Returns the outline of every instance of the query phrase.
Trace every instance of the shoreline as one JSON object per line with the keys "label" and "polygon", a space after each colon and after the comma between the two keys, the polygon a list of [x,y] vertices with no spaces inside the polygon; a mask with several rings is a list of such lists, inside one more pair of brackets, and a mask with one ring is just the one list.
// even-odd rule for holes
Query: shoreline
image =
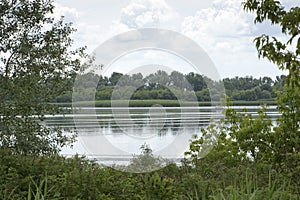
{"label": "shoreline", "polygon": [[[152,100],[130,100],[129,104],[129,106],[127,101],[123,100],[113,100],[114,102],[114,106],[112,107],[151,107],[154,105],[159,105],[165,107],[170,107],[191,106],[196,106],[194,105],[203,106],[213,106],[211,105],[220,106],[225,106],[227,105],[223,102],[209,102],[211,101],[202,102],[183,101],[180,105],[179,101],[175,100],[168,100],[154,99]],[[111,104],[112,100],[99,100],[95,101],[90,101],[70,102],[54,103],[52,104],[57,105],[60,107],[72,107],[73,105],[77,106],[94,107],[111,107]],[[251,106],[251,105],[255,106],[268,105],[266,106],[276,105],[276,101],[272,100],[263,100],[259,101],[231,101],[232,106]]]}

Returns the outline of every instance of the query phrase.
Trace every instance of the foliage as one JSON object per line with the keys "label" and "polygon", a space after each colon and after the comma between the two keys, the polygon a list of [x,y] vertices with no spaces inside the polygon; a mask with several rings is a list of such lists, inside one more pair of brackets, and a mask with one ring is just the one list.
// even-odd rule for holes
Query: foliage
{"label": "foliage", "polygon": [[[130,75],[123,74],[115,72],[109,77],[105,77],[91,73],[87,73],[80,76],[83,80],[78,87],[82,88],[75,100],[82,101],[88,100],[85,98],[94,94],[96,100],[112,100],[112,93],[114,93],[113,99],[124,99],[123,96],[129,96],[133,100],[151,100],[156,99],[173,100],[177,99],[187,101],[191,101],[195,100],[193,95],[196,95],[198,101],[203,102],[207,102],[214,98],[213,91],[209,91],[207,84],[211,84],[214,88],[219,88],[221,83],[223,83],[226,89],[226,93],[232,100],[239,101],[258,101],[273,100],[277,96],[276,92],[282,89],[284,84],[285,79],[284,75],[276,77],[276,80],[272,80],[270,77],[254,78],[250,76],[242,77],[226,78],[221,82],[214,81],[202,75],[191,72],[185,75],[179,72],[174,71],[169,74],[161,70],[157,72],[144,77],[141,73]],[[53,102],[71,102],[72,98],[72,90],[70,87],[68,92],[53,99]]]}
{"label": "foliage", "polygon": [[248,199],[252,196],[255,199],[297,199],[295,189],[300,187],[292,183],[289,178],[285,178],[274,172],[261,164],[260,167],[240,162],[233,162],[229,161],[226,152],[217,155],[211,154],[198,162],[196,166],[192,167],[188,161],[184,162],[179,166],[171,164],[157,171],[146,173],[137,173],[133,174],[120,171],[107,167],[101,166],[94,162],[78,156],[68,158],[57,156],[41,156],[38,158],[29,155],[25,156],[15,155],[10,152],[1,150],[0,165],[0,199],[7,199],[96,199],[196,199],[221,199],[222,195],[226,199]]}
{"label": "foliage", "polygon": [[75,30],[71,25],[63,23],[63,18],[56,20],[50,15],[53,11],[54,7],[51,1],[47,0],[24,1],[20,0],[13,1],[3,0],[0,5],[0,69],[0,147],[12,149],[17,153],[26,154],[45,154],[58,152],[59,149],[73,139],[62,134],[62,132],[59,128],[50,129],[43,126],[38,122],[44,120],[44,114],[54,114],[62,111],[53,104],[48,104],[53,98],[62,94],[70,88],[70,80],[76,73],[79,70],[80,62],[79,58],[83,55],[83,49],[78,49],[73,51],[69,50],[72,43],[70,36]]}
{"label": "foliage", "polygon": [[168,164],[167,160],[165,160],[159,157],[153,155],[152,150],[147,144],[145,144],[141,146],[141,154],[139,155],[134,155],[129,166],[128,166],[124,169],[128,172],[135,173],[142,173],[155,171],[163,167],[167,164]]}
{"label": "foliage", "polygon": [[[284,192],[282,194],[280,190],[288,184],[291,190],[299,195],[299,176],[300,172],[299,165],[300,146],[299,118],[300,114],[299,89],[299,54],[300,42],[299,35],[300,11],[298,7],[291,8],[287,10],[281,5],[279,1],[267,0],[247,0],[244,4],[244,9],[256,12],[255,23],[261,23],[267,20],[274,24],[278,24],[282,29],[282,33],[290,37],[286,43],[280,42],[277,38],[263,35],[255,39],[257,49],[260,57],[265,57],[279,66],[279,68],[289,72],[283,83],[278,86],[277,97],[277,109],[281,114],[276,123],[273,123],[266,113],[265,106],[261,109],[256,117],[244,112],[239,113],[231,108],[227,108],[225,112],[225,119],[222,119],[219,124],[212,124],[206,129],[202,130],[202,137],[194,139],[191,143],[190,150],[186,153],[191,159],[191,165],[196,169],[202,169],[199,173],[207,179],[211,179],[212,173],[221,176],[232,174],[231,170],[235,170],[236,174],[241,173],[238,169],[250,169],[254,174],[260,171],[264,176],[269,170],[269,179],[274,179],[273,174],[274,173],[280,176],[279,191],[273,193],[275,185],[271,186],[269,180],[269,191],[264,198],[281,198],[286,199],[293,198]],[[208,156],[200,161],[202,148],[205,144],[205,136],[212,133],[218,133],[218,138],[217,143]],[[239,194],[238,189],[233,189],[226,198],[221,196],[225,193],[220,192],[218,198],[243,199],[244,197]],[[290,46],[297,37],[298,41],[294,49]],[[259,181],[260,187],[264,187],[267,183],[263,180]],[[205,177],[205,173],[208,166],[210,167],[210,175]],[[251,195],[255,198],[260,199],[256,190]],[[246,194],[243,190],[242,195]]]}
{"label": "foliage", "polygon": [[[300,7],[292,7],[287,9],[278,1],[265,1],[249,0],[244,3],[244,9],[256,13],[255,23],[262,23],[266,21],[279,26],[283,35],[287,38],[287,41],[264,34],[256,38],[255,41],[259,56],[267,59],[274,63],[282,70],[287,70],[288,73],[284,87],[282,91],[278,92],[278,96],[277,100],[278,108],[282,115],[277,121],[278,125],[274,129],[274,138],[271,142],[275,149],[274,153],[277,166],[280,170],[289,171],[293,174],[294,170],[296,170],[296,174],[299,174],[299,169],[294,167],[299,163],[300,145],[300,133],[299,129],[300,121],[300,96],[299,92],[300,88],[299,69],[300,62],[299,58],[300,52],[300,30],[299,26],[300,20]],[[294,157],[294,162],[289,165],[290,157]]]}

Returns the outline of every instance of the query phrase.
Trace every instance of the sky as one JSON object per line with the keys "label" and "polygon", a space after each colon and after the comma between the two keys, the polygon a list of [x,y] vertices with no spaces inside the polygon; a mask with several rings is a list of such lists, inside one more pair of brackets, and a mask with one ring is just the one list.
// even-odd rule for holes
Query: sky
{"label": "sky", "polygon": [[[266,76],[275,77],[282,74],[275,65],[264,59],[259,59],[253,42],[254,38],[264,33],[270,34],[276,37],[282,38],[280,28],[267,23],[261,24],[253,24],[254,15],[243,10],[241,4],[242,0],[188,0],[186,1],[178,0],[68,0],[54,0],[56,9],[54,14],[56,17],[63,15],[68,22],[72,22],[77,31],[73,36],[75,46],[87,46],[88,53],[98,52],[100,46],[108,40],[128,31],[137,30],[144,28],[155,28],[173,31],[184,36],[193,41],[201,47],[213,63],[220,77],[251,76],[257,77]],[[115,59],[109,63],[106,72],[119,71],[123,73],[128,73],[141,65],[146,66],[154,62],[156,64],[165,65],[183,73],[188,73],[191,68],[189,63],[183,61],[181,57],[175,57],[167,52],[153,49],[136,52],[128,52],[124,55]],[[298,0],[282,0],[282,3],[288,7],[296,5]],[[145,63],[139,61],[148,59],[149,61]],[[165,40],[171,40],[167,36]],[[112,47],[111,51],[118,47]],[[161,38],[158,42],[163,42]],[[178,43],[175,39],[173,43]]]}

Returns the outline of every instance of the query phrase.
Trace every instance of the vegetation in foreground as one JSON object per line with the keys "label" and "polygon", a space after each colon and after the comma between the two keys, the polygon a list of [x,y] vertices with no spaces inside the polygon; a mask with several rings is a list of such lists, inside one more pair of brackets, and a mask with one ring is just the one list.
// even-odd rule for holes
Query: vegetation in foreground
{"label": "vegetation in foreground", "polygon": [[[53,5],[48,0],[26,1],[11,1],[5,0],[0,3],[2,13],[0,19],[3,30],[0,34],[1,42],[1,53],[0,116],[0,199],[7,199],[201,199],[300,199],[300,135],[299,130],[300,122],[300,92],[299,67],[300,41],[299,34],[300,11],[297,6],[287,10],[277,1],[269,0],[246,0],[243,8],[256,13],[255,23],[267,21],[280,26],[284,34],[290,38],[286,43],[265,34],[255,39],[259,55],[268,59],[289,72],[284,87],[277,94],[277,109],[282,114],[274,125],[262,107],[257,118],[245,113],[238,113],[229,107],[225,112],[227,118],[202,130],[203,136],[192,140],[181,166],[173,164],[154,172],[143,174],[126,173],[102,166],[77,156],[70,158],[60,157],[57,153],[61,147],[72,140],[60,134],[59,130],[50,130],[39,125],[38,120],[43,120],[45,113],[57,113],[60,109],[46,103],[64,92],[66,88],[65,82],[78,72],[80,64],[78,60],[71,60],[82,51],[68,52],[71,42],[69,35],[74,31],[70,26],[45,16],[53,11]],[[145,158],[155,161],[150,150],[144,147],[141,156],[135,157],[129,167],[144,167]],[[203,148],[214,143],[213,149],[203,159]],[[41,28],[46,24],[49,30]],[[297,40],[295,48],[290,47]],[[213,135],[219,140],[211,140]],[[49,89],[45,90],[46,85]]]}
{"label": "vegetation in foreground", "polygon": [[[123,199],[216,199],[299,199],[299,180],[294,178],[300,175],[295,175],[292,168],[285,172],[281,172],[275,171],[271,164],[263,161],[259,162],[255,161],[243,161],[233,157],[228,148],[224,148],[223,151],[216,149],[206,157],[200,160],[183,160],[181,166],[171,164],[157,171],[146,173],[133,173],[124,172],[107,167],[101,166],[82,157],[75,156],[71,158],[66,158],[55,155],[51,156],[27,156],[12,154],[14,153],[1,149],[0,168],[0,199],[7,199]],[[149,163],[145,166],[141,165],[144,158],[152,160],[152,156],[151,151],[143,151],[142,155],[133,159],[130,166],[149,167]]]}

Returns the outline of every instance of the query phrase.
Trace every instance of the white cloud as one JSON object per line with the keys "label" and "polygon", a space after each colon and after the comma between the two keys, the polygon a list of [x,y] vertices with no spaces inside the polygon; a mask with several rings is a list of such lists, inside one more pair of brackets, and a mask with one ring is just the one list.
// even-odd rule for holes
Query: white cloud
{"label": "white cloud", "polygon": [[[220,48],[224,50],[235,51],[233,52],[240,51],[243,46],[248,46],[249,38],[251,34],[253,28],[251,20],[251,16],[243,11],[241,5],[242,0],[214,0],[212,7],[200,10],[193,16],[189,16],[184,19],[182,23],[182,33],[194,39],[209,52],[216,51]],[[246,44],[242,43],[246,42]]]}
{"label": "white cloud", "polygon": [[[213,0],[210,7],[200,9],[195,13],[184,12],[184,16],[179,16],[180,9],[175,1],[172,8],[165,0],[132,0],[129,4],[120,9],[120,13],[112,13],[108,22],[101,17],[101,13],[93,18],[95,20],[84,20],[87,15],[86,11],[79,8],[72,8],[72,4],[67,7],[56,4],[55,16],[59,16],[64,15],[66,20],[73,22],[78,31],[74,36],[76,46],[80,46],[87,45],[89,53],[106,40],[116,35],[132,29],[145,28],[157,28],[168,29],[180,32],[198,43],[210,56],[217,66],[222,77],[258,73],[264,73],[264,75],[273,75],[276,68],[274,65],[269,71],[259,69],[269,64],[257,59],[257,53],[253,41],[254,37],[264,33],[269,33],[277,37],[281,31],[276,27],[270,28],[269,24],[253,25],[254,15],[245,12],[242,8],[241,4],[243,0]],[[175,39],[173,44],[177,49],[187,48],[180,41]],[[161,60],[158,55],[156,60]],[[286,0],[291,4],[292,0]],[[148,54],[147,56],[156,56]]]}
{"label": "white cloud", "polygon": [[163,0],[134,0],[121,10],[120,19],[113,22],[112,29],[121,31],[124,30],[143,28],[155,27],[159,28],[169,28],[171,29],[175,27],[178,22],[178,15],[175,10],[171,7]]}
{"label": "white cloud", "polygon": [[105,29],[99,25],[96,25],[84,23],[80,22],[82,23],[74,24],[77,29],[77,31],[74,35],[74,40],[75,40],[77,45],[80,46],[86,46],[88,47],[88,51],[90,52],[103,42],[106,34]]}
{"label": "white cloud", "polygon": [[64,15],[65,21],[70,22],[76,23],[81,15],[83,14],[77,10],[76,9],[71,7],[63,6],[61,4],[57,3],[54,2],[53,5],[55,6],[53,15],[55,19],[59,19],[62,15],[63,17]]}
{"label": "white cloud", "polygon": [[257,25],[253,24],[254,15],[243,10],[242,5],[243,0],[214,0],[211,7],[197,11],[195,15],[186,17],[182,23],[182,33],[196,41],[199,45],[205,49],[216,65],[221,76],[223,77],[252,75],[256,76],[265,75],[274,76],[274,74],[280,74],[275,65],[267,62],[263,62],[257,58],[257,52],[253,43],[253,39],[263,33],[273,33],[273,35],[278,36],[280,32],[274,27],[268,26],[267,24]]}
{"label": "white cloud", "polygon": [[283,6],[287,9],[290,9],[292,7],[299,7],[299,1],[297,0],[279,0],[282,5]]}
{"label": "white cloud", "polygon": [[128,5],[121,9],[119,19],[112,21],[111,27],[102,27],[101,25],[93,23],[85,22],[80,19],[82,16],[84,19],[84,13],[79,12],[77,9],[70,7],[63,6],[57,3],[54,3],[55,7],[54,13],[54,17],[58,19],[61,16],[65,16],[65,21],[69,22],[73,22],[74,26],[79,31],[74,34],[74,40],[76,40],[76,46],[82,46],[87,45],[89,52],[95,49],[99,45],[106,40],[116,35],[133,29],[154,27],[161,28],[168,28],[172,29],[175,25],[178,26],[178,14],[163,0],[132,0]]}
{"label": "white cloud", "polygon": [[74,26],[77,30],[72,36],[72,38],[75,42],[74,47],[76,48],[86,46],[88,47],[88,52],[91,52],[93,50],[100,44],[107,39],[110,38],[111,32],[111,30],[107,30],[107,27],[104,27],[98,24],[86,22],[80,19],[85,17],[85,13],[80,11],[77,9],[72,7],[64,6],[58,3],[54,2],[53,5],[55,6],[54,13],[51,15],[56,19],[60,19],[61,16],[64,16],[64,21],[67,22],[72,22],[73,24],[73,28]]}

